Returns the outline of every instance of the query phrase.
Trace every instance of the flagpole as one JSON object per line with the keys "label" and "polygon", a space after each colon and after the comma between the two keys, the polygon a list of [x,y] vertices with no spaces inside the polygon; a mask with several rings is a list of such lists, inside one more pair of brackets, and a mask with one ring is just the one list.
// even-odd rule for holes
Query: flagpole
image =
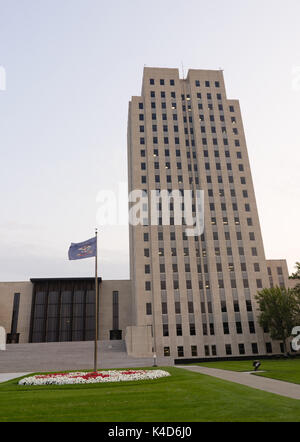
{"label": "flagpole", "polygon": [[98,335],[98,284],[98,231],[96,227],[95,231],[96,237],[96,246],[95,267],[95,331],[94,352],[94,372],[97,372],[97,365]]}

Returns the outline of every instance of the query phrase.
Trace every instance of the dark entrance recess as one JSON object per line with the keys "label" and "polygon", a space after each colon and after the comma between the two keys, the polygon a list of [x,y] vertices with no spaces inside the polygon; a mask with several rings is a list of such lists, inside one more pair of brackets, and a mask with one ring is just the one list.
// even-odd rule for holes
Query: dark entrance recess
{"label": "dark entrance recess", "polygon": [[[92,341],[95,337],[95,278],[63,278],[61,279],[31,279],[33,286],[33,294],[29,342],[49,342],[84,341]],[[101,283],[101,277],[97,280]]]}

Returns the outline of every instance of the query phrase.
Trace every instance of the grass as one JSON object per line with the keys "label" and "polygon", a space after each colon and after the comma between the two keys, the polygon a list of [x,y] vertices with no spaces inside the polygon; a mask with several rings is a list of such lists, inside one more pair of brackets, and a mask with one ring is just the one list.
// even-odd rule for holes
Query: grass
{"label": "grass", "polygon": [[[261,376],[275,379],[297,384],[300,384],[300,359],[273,359],[269,360],[261,360],[261,365],[259,369],[265,371],[256,374],[257,376]],[[253,370],[252,361],[227,361],[221,362],[213,362],[194,364],[196,365],[227,370],[243,372],[241,371],[249,371]]]}
{"label": "grass", "polygon": [[97,384],[54,386],[19,386],[16,380],[0,384],[0,422],[15,422],[19,421],[32,422],[96,422],[184,422],[265,421],[269,422],[274,421],[300,421],[300,401],[283,397],[226,381],[173,367],[168,367],[171,377],[147,381],[134,381],[112,384]]}

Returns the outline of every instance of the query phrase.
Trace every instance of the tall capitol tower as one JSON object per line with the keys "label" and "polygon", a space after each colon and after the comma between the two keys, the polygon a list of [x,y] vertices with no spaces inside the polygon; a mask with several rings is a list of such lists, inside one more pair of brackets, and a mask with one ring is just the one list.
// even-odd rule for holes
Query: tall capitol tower
{"label": "tall capitol tower", "polygon": [[[150,201],[151,191],[193,191],[194,200],[197,191],[204,190],[204,231],[202,235],[190,236],[186,234],[187,225],[177,225],[174,221],[174,203],[170,200],[170,224],[162,223],[162,203],[158,204],[160,223],[152,225],[150,215],[146,224],[130,225],[130,263],[133,292],[133,323],[137,328],[137,336],[145,330],[151,330],[153,352],[160,356],[176,358],[242,356],[280,352],[279,343],[271,342],[269,335],[258,326],[255,296],[257,291],[270,285],[247,149],[239,101],[227,98],[222,70],[189,70],[186,79],[180,79],[178,69],[144,68],[141,96],[133,96],[129,104],[128,133],[128,156],[129,192],[140,189],[144,191]],[[195,213],[195,200],[192,209]]]}

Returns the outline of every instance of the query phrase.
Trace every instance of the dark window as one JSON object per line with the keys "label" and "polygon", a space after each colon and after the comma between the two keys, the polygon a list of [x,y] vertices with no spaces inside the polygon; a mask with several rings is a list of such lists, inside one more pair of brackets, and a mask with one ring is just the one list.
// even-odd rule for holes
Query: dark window
{"label": "dark window", "polygon": [[17,329],[19,312],[20,297],[20,293],[16,293],[14,294],[13,309],[12,314],[11,329],[11,333],[12,335],[17,333]]}
{"label": "dark window", "polygon": [[240,355],[244,355],[245,353],[245,348],[244,344],[240,344],[238,345],[239,349],[239,353]]}
{"label": "dark window", "polygon": [[176,332],[177,336],[182,336],[182,325],[180,324],[176,324]]}
{"label": "dark window", "polygon": [[191,346],[191,355],[193,356],[197,356],[198,355],[197,350],[197,346],[193,346],[195,345]]}
{"label": "dark window", "polygon": [[238,301],[234,301],[234,312],[239,312],[240,310],[239,306],[239,302]]}
{"label": "dark window", "polygon": [[224,334],[228,334],[230,333],[229,330],[229,324],[226,322],[223,323],[223,328]]}
{"label": "dark window", "polygon": [[184,357],[184,347],[182,346],[178,346],[177,349],[178,357]]}
{"label": "dark window", "polygon": [[249,330],[251,334],[255,334],[255,326],[253,321],[249,321]]}
{"label": "dark window", "polygon": [[272,344],[269,342],[267,342],[266,345],[266,352],[268,353],[272,353]]}
{"label": "dark window", "polygon": [[243,333],[242,326],[241,322],[236,322],[236,328],[237,334],[241,334]]}
{"label": "dark window", "polygon": [[169,357],[170,355],[170,347],[164,347],[164,355],[165,357]]}
{"label": "dark window", "polygon": [[166,302],[162,302],[162,314],[168,314],[167,302],[166,304]]}
{"label": "dark window", "polygon": [[225,345],[226,355],[232,355],[232,351],[231,346],[230,344],[227,344]]}
{"label": "dark window", "polygon": [[190,324],[190,334],[191,336],[195,336],[196,335],[196,331],[195,324]]}
{"label": "dark window", "polygon": [[152,304],[150,303],[146,303],[146,315],[152,315]]}
{"label": "dark window", "polygon": [[168,335],[169,337],[169,328],[168,324],[163,324],[163,336],[167,337]]}

